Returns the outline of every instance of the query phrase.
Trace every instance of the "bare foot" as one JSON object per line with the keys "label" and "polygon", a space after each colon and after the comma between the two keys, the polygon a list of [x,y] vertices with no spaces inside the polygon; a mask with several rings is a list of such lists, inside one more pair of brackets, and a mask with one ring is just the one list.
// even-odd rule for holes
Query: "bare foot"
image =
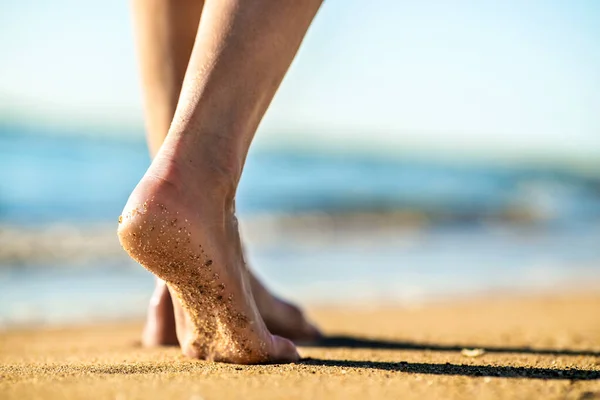
{"label": "bare foot", "polygon": [[310,343],[319,340],[322,336],[321,332],[311,323],[307,320],[302,311],[296,306],[272,295],[262,284],[256,277],[251,274],[250,279],[254,297],[261,315],[267,327],[272,334],[278,335],[289,339],[297,343]]}
{"label": "bare foot", "polygon": [[204,179],[182,180],[183,171],[167,160],[155,160],[153,165],[131,195],[121,218],[118,232],[122,247],[137,261],[165,282],[178,301],[174,301],[177,336],[184,354],[194,358],[244,364],[296,361],[299,357],[293,344],[286,339],[273,335],[268,331],[258,310],[251,289],[249,274],[245,266],[233,211],[233,198],[219,197],[220,185],[211,182],[211,169],[207,167]]}
{"label": "bare foot", "polygon": [[[311,343],[319,340],[322,336],[321,332],[307,320],[300,309],[296,306],[272,295],[250,271],[250,282],[253,294],[259,311],[269,331],[273,334],[281,336],[291,340],[298,344]],[[165,283],[157,278],[156,286],[149,305],[146,322],[142,336],[142,344],[147,347],[178,345],[172,299]]]}
{"label": "bare foot", "polygon": [[148,306],[146,322],[142,334],[142,345],[146,347],[164,346],[179,345],[177,338],[175,320],[172,298],[165,282],[156,278],[156,285]]}

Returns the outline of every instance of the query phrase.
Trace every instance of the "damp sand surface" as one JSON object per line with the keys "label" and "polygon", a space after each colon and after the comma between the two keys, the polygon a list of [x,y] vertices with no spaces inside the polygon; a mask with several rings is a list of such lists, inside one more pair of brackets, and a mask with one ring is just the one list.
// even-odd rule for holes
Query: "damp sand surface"
{"label": "damp sand surface", "polygon": [[190,360],[183,357],[177,348],[144,349],[139,346],[140,322],[128,322],[56,328],[10,330],[0,333],[0,399],[42,398],[47,399],[241,399],[347,399],[351,398],[456,399],[474,398],[481,399],[514,398],[600,400],[600,290],[594,293],[535,296],[502,296],[458,300],[409,308],[398,306],[325,307],[310,309],[309,313],[330,337],[317,346],[299,348],[304,360],[294,364],[278,365],[241,366]]}

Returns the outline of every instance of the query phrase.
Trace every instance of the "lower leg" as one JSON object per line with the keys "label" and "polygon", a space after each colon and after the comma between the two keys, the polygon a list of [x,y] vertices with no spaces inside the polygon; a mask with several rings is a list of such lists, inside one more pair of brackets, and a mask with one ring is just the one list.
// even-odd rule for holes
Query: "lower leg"
{"label": "lower leg", "polygon": [[[200,0],[134,0],[133,4],[136,30],[144,91],[144,101],[149,148],[152,156],[156,155],[165,138],[174,115],[196,35],[204,2]],[[252,291],[256,297],[258,309],[270,332],[298,341],[309,341],[317,339],[320,335],[318,330],[305,319],[301,311],[295,306],[275,297],[251,273],[250,277]],[[172,299],[164,282],[157,278],[155,290],[149,305],[147,319],[142,339],[144,346],[177,345]]]}
{"label": "lower leg", "polygon": [[209,0],[206,4],[177,112],[168,136],[148,171],[131,195],[119,232],[121,242],[126,250],[144,266],[166,281],[183,306],[176,311],[179,340],[185,352],[191,356],[234,362],[257,362],[294,360],[297,356],[292,345],[281,338],[270,336],[258,312],[250,287],[250,278],[245,268],[233,211],[233,200],[248,148],[256,128],[283,77],[320,2],[315,0],[302,2],[267,0],[250,2]]}
{"label": "lower leg", "polygon": [[133,11],[138,53],[140,61],[148,146],[152,156],[156,155],[166,136],[175,112],[181,89],[195,40],[204,2],[203,0],[133,0]]}
{"label": "lower leg", "polygon": [[[146,122],[147,140],[150,152],[153,157],[158,151],[166,136],[174,114],[196,35],[204,1],[200,0],[136,0],[132,1],[138,52],[140,60]],[[165,283],[158,278],[148,309],[147,318],[142,337],[142,342],[145,346],[168,345],[178,345],[175,330],[175,323],[172,300]]]}

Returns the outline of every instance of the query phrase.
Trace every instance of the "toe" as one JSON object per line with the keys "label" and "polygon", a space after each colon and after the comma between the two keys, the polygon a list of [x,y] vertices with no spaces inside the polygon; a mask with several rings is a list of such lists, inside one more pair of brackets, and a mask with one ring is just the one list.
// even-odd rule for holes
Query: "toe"
{"label": "toe", "polygon": [[323,334],[316,326],[305,319],[301,337],[297,342],[317,342],[323,338]]}
{"label": "toe", "polygon": [[289,338],[298,343],[306,343],[315,342],[321,339],[323,336],[319,329],[307,319],[303,312],[297,306],[290,305],[291,310],[288,315],[289,315],[292,322],[289,326],[291,330]]}
{"label": "toe", "polygon": [[321,332],[311,323],[307,320],[303,313],[298,307],[282,301],[278,301],[273,309],[274,312],[270,315],[264,317],[265,322],[269,330],[272,334],[279,335],[298,343],[314,343],[322,338]]}
{"label": "toe", "polygon": [[289,340],[279,336],[273,335],[272,338],[273,347],[273,351],[270,358],[270,362],[275,363],[286,363],[298,361],[300,357],[294,344]]}

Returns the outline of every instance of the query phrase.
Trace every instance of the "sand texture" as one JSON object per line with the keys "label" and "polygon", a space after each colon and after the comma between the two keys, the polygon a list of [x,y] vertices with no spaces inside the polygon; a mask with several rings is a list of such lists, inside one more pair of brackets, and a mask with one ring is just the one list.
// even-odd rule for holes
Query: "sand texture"
{"label": "sand texture", "polygon": [[138,344],[140,323],[126,323],[56,329],[9,331],[0,334],[0,399],[6,399],[177,399],[347,399],[352,398],[455,399],[475,398],[480,399],[600,399],[600,293],[573,295],[476,299],[455,301],[416,308],[390,307],[353,307],[310,310],[310,315],[332,336],[319,346],[301,348],[303,361],[287,365],[241,366],[194,361],[183,358],[177,348],[143,349]]}

